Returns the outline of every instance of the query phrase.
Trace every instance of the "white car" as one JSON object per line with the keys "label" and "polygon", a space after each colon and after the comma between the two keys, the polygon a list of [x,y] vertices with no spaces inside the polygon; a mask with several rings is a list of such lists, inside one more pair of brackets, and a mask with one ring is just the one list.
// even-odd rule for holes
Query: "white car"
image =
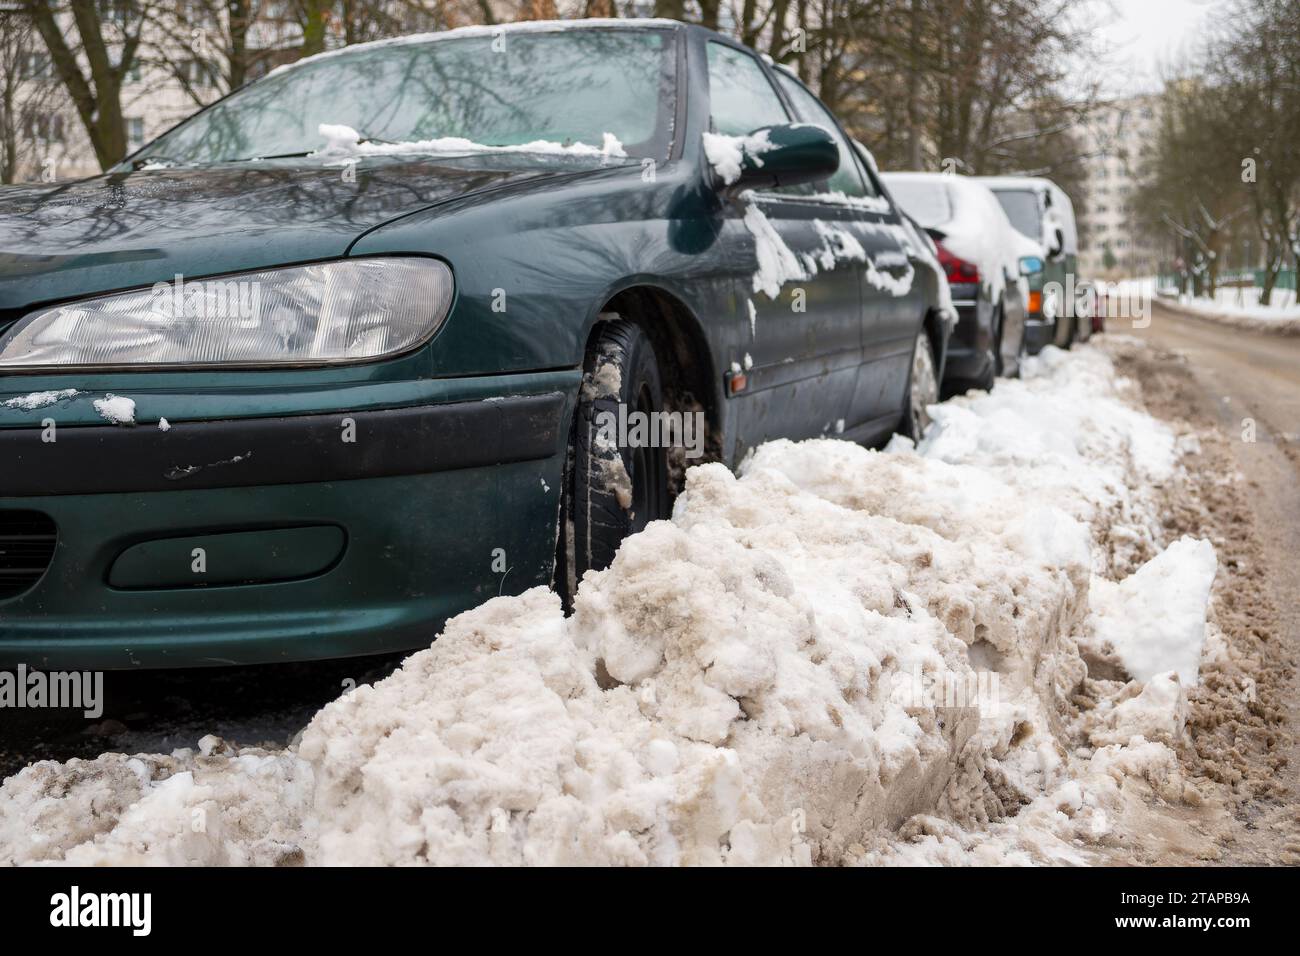
{"label": "white car", "polygon": [[1069,196],[1051,180],[1035,177],[980,177],[979,181],[990,188],[1006,212],[1013,226],[1024,236],[1039,245],[1045,264],[1043,272],[1029,277],[1030,291],[1027,336],[1030,354],[1036,353],[1043,345],[1050,343],[1067,349],[1074,340],[1087,341],[1093,328],[1088,286],[1077,274],[1078,235],[1073,206]]}
{"label": "white car", "polygon": [[971,387],[990,389],[998,375],[1017,375],[1026,346],[1025,331],[1029,287],[1025,277],[1043,268],[1042,249],[1017,232],[990,188],[971,178],[939,173],[902,172],[882,174],[882,180],[894,199],[934,240],[959,318],[950,343],[943,383],[949,392]]}

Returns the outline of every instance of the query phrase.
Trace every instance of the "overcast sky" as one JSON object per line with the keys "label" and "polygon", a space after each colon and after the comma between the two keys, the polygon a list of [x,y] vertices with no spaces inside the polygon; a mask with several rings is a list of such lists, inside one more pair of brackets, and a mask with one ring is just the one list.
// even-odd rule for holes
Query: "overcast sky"
{"label": "overcast sky", "polygon": [[1093,4],[1086,15],[1099,26],[1099,35],[1109,68],[1103,76],[1109,93],[1120,95],[1158,89],[1162,67],[1178,61],[1182,55],[1194,53],[1197,38],[1223,14],[1224,0],[1086,0]]}

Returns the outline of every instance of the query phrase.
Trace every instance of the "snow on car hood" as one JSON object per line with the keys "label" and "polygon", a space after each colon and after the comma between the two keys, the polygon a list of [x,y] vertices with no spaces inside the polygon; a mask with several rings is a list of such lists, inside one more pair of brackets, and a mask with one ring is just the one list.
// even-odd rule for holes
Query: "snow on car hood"
{"label": "snow on car hood", "polygon": [[[0,786],[0,862],[66,861],[71,863],[628,864],[963,862],[1088,862],[1090,844],[1110,838],[1130,797],[1123,781],[1137,775],[1162,794],[1181,787],[1174,751],[1184,732],[1183,652],[1205,628],[1205,594],[1197,588],[1158,589],[1160,602],[1176,601],[1183,642],[1149,682],[1088,681],[1078,642],[1094,634],[1089,585],[1131,572],[1164,543],[1153,489],[1181,467],[1169,429],[1130,405],[1109,358],[1091,346],[1026,361],[1023,380],[933,407],[936,429],[916,453],[905,439],[881,453],[840,441],[773,442],[758,449],[736,476],[718,463],[692,468],[673,515],[625,541],[610,567],[583,579],[571,618],[545,588],[493,600],[450,621],[436,642],[375,686],[360,686],[320,711],[295,745],[283,750],[242,749],[208,736],[192,751],[33,764]],[[1104,630],[1151,619],[1152,595],[1138,587],[1106,594]],[[1203,580],[1206,544],[1168,549],[1156,578]]]}

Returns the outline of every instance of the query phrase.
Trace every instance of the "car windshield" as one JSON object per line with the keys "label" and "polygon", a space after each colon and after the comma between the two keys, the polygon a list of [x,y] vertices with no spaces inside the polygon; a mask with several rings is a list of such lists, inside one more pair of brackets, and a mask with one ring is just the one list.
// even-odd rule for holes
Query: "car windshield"
{"label": "car windshield", "polygon": [[453,137],[488,146],[517,146],[538,142],[601,147],[606,132],[615,135],[629,156],[667,160],[672,141],[675,93],[672,31],[651,29],[593,29],[546,32],[506,32],[372,47],[326,56],[272,75],[237,92],[162,136],[133,158],[134,163],[194,164],[309,154],[327,145],[321,124],[351,127],[365,141],[382,144],[408,143]]}
{"label": "car windshield", "polygon": [[996,190],[995,195],[1016,230],[1037,242],[1041,239],[1039,199],[1032,190]]}
{"label": "car windshield", "polygon": [[953,211],[946,184],[938,179],[900,179],[886,176],[885,181],[892,195],[908,214],[924,227],[929,228],[937,227],[953,218]]}

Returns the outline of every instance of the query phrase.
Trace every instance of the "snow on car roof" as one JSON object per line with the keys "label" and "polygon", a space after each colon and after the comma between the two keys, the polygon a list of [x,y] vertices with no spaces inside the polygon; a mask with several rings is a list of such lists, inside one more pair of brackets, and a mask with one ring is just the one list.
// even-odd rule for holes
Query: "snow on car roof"
{"label": "snow on car roof", "polygon": [[983,177],[973,177],[989,188],[995,190],[1022,189],[1061,189],[1058,185],[1049,179],[1038,177],[997,176],[987,176]]}
{"label": "snow on car roof", "polygon": [[596,27],[636,27],[681,28],[686,25],[674,20],[654,17],[631,19],[609,18],[592,18],[565,20],[540,20],[491,25],[472,25],[441,31],[406,35],[350,45],[312,55],[278,67],[268,72],[267,78],[303,65],[344,54],[384,47],[412,45],[451,39],[488,36],[493,37],[501,33],[548,32]]}

